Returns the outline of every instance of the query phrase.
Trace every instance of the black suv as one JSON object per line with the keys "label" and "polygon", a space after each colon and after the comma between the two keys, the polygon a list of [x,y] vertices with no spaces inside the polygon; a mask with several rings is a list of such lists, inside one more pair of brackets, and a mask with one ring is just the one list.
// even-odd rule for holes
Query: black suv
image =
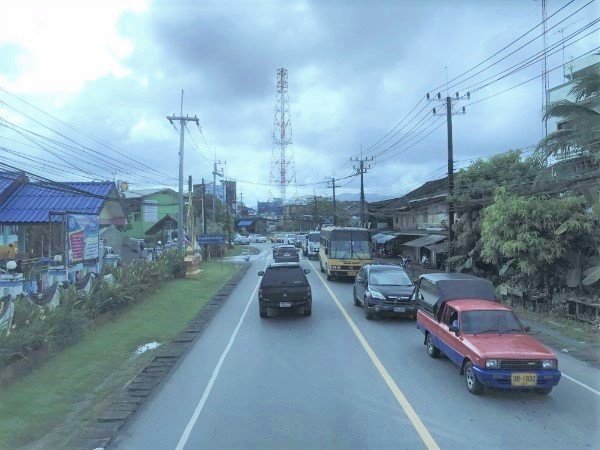
{"label": "black suv", "polygon": [[311,271],[308,269],[302,269],[299,263],[275,263],[269,265],[265,270],[258,273],[262,278],[258,292],[260,317],[265,318],[269,316],[269,309],[302,309],[304,316],[310,316],[312,312],[312,302],[311,289],[306,275]]}
{"label": "black suv", "polygon": [[292,245],[280,245],[273,250],[273,257],[275,262],[299,262],[299,254],[297,249]]}
{"label": "black suv", "polygon": [[386,314],[416,318],[417,307],[416,303],[412,298],[415,286],[407,272],[400,266],[392,264],[368,264],[363,266],[356,276],[353,291],[354,302],[356,306],[363,306],[366,318],[371,319],[378,314]]}

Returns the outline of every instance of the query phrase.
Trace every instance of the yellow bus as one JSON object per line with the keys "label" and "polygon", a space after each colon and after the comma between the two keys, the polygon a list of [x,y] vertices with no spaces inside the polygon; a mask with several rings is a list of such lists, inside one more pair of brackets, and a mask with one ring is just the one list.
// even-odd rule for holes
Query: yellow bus
{"label": "yellow bus", "polygon": [[321,229],[319,257],[320,268],[321,272],[327,274],[327,279],[330,280],[334,277],[343,276],[347,276],[354,277],[363,265],[373,262],[372,248],[370,234],[368,230],[363,228],[343,227],[325,227]]}

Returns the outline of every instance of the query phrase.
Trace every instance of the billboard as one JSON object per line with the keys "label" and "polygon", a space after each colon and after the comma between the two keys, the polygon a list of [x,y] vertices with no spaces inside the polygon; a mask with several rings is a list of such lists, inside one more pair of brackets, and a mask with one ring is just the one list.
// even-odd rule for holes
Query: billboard
{"label": "billboard", "polygon": [[69,249],[69,263],[98,259],[99,253],[99,216],[95,215],[77,214],[67,214],[67,233]]}

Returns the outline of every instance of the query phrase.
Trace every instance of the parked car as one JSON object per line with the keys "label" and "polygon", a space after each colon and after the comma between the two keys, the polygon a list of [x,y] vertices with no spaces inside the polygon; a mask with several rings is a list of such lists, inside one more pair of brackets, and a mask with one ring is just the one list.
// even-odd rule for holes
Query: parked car
{"label": "parked car", "polygon": [[275,263],[268,266],[265,270],[258,273],[262,278],[258,291],[259,309],[260,317],[265,318],[269,317],[269,309],[291,309],[302,310],[304,316],[310,316],[312,312],[312,298],[310,285],[306,276],[311,270],[302,268],[299,263]]}
{"label": "parked car", "polygon": [[249,235],[248,237],[250,241],[250,243],[256,243],[258,238],[258,236],[254,234]]}
{"label": "parked car", "polygon": [[379,315],[390,315],[416,318],[417,306],[413,298],[414,284],[410,277],[402,267],[392,264],[379,264],[375,263],[364,265],[360,270],[355,279],[353,291],[354,304],[364,308],[366,318],[371,319]]}
{"label": "parked car", "polygon": [[527,334],[529,328],[523,326],[511,309],[496,300],[492,283],[470,275],[437,273],[420,275],[414,295],[418,304],[417,326],[424,334],[424,340],[429,356],[436,359],[442,352],[460,368],[460,372],[464,377],[467,390],[474,394],[481,394],[486,386],[503,389],[533,389],[537,394],[548,395],[558,383],[561,375],[555,353]]}
{"label": "parked car", "polygon": [[299,262],[299,255],[297,250],[293,245],[283,245],[279,245],[274,251],[273,259],[277,262]]}
{"label": "parked car", "polygon": [[256,238],[256,242],[259,243],[265,243],[267,242],[267,238],[266,237],[261,235],[257,235]]}
{"label": "parked car", "polygon": [[239,245],[249,245],[250,243],[250,238],[245,236],[240,236],[242,235],[238,236],[234,239],[234,244]]}

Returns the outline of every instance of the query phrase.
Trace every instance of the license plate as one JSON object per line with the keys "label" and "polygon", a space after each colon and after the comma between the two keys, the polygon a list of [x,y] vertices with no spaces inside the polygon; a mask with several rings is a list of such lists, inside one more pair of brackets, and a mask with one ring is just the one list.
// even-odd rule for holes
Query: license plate
{"label": "license plate", "polygon": [[287,256],[285,257],[290,256],[292,255],[289,253],[285,253],[284,256]]}
{"label": "license plate", "polygon": [[348,274],[348,276],[356,276],[357,272],[355,271],[349,271]]}
{"label": "license plate", "polygon": [[511,386],[537,386],[537,375],[530,373],[511,373]]}
{"label": "license plate", "polygon": [[284,308],[285,307],[291,307],[291,302],[280,302],[280,307]]}
{"label": "license plate", "polygon": [[404,313],[406,310],[406,308],[404,307],[394,307],[393,311],[397,313]]}

